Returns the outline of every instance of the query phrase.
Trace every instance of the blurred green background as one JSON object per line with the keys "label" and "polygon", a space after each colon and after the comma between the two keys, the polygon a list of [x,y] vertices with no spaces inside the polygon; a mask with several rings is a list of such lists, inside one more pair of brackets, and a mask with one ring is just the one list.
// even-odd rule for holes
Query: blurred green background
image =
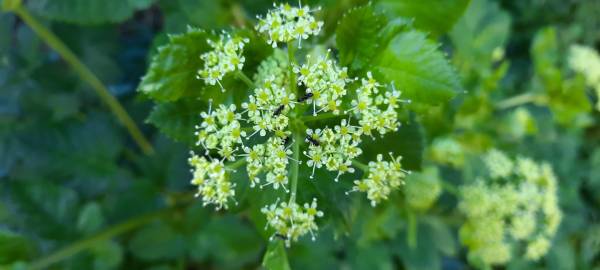
{"label": "blurred green background", "polygon": [[[260,269],[269,237],[244,209],[216,212],[190,197],[188,147],[162,135],[157,128],[145,121],[152,107],[152,103],[137,94],[136,89],[157,47],[167,42],[167,35],[184,32],[188,25],[209,29],[227,29],[266,11],[273,5],[270,0],[29,0],[22,6],[64,42],[122,104],[154,147],[155,155],[145,155],[86,81],[82,81],[74,69],[18,16],[10,12],[0,13],[0,266],[4,269]],[[439,0],[420,4],[432,6],[431,13],[417,14],[416,21],[419,27],[420,17],[435,16],[435,8],[448,4],[463,5],[464,13],[450,29],[433,30],[430,37],[439,41],[459,73],[466,91],[448,105],[432,108],[419,120],[423,126],[424,163],[438,164],[442,180],[458,186],[475,168],[468,155],[460,166],[443,165],[443,158],[436,157],[431,146],[442,138],[453,138],[473,155],[492,145],[551,162],[560,180],[560,203],[565,217],[547,258],[537,263],[527,262],[516,256],[504,269],[600,269],[600,114],[592,108],[597,97],[587,90],[582,78],[566,68],[568,47],[574,43],[600,49],[600,0],[448,1]],[[335,224],[322,225],[317,242],[304,239],[288,250],[287,255],[292,269],[471,269],[456,234],[462,220],[455,210],[456,199],[445,191],[436,204],[419,218],[416,246],[407,246],[407,220],[394,204],[373,209],[365,203],[354,208],[344,233],[340,233]],[[367,2],[359,0],[315,0],[302,3],[324,7],[318,16],[326,24],[321,36],[325,40],[334,34],[337,22],[346,11]],[[541,101],[521,105],[533,119],[527,123],[515,118],[515,105],[498,102],[530,91],[544,97]],[[401,10],[394,11],[395,0],[374,1],[375,8],[403,17]],[[494,106],[507,106],[495,112]]]}

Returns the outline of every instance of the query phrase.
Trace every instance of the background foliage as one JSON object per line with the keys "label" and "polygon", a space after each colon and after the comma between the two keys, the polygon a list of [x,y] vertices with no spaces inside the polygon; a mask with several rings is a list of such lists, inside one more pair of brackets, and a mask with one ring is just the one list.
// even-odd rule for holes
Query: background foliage
{"label": "background foliage", "polygon": [[[367,66],[374,67],[377,75],[394,82],[414,102],[399,133],[385,137],[385,141],[404,155],[407,167],[444,182],[440,198],[429,207],[430,202],[417,203],[410,189],[374,209],[362,198],[343,195],[351,187],[329,183],[305,184],[301,188],[333,195],[322,201],[329,221],[323,224],[316,242],[305,239],[286,250],[280,242],[269,243],[263,217],[253,209],[273,200],[253,189],[241,194],[240,205],[224,213],[204,208],[190,196],[189,173],[186,161],[195,123],[205,104],[180,97],[198,95],[226,100],[218,88],[205,88],[200,81],[175,80],[163,74],[193,75],[199,52],[175,45],[159,50],[160,45],[194,43],[191,47],[201,51],[206,32],[197,29],[229,29],[231,25],[243,25],[271,7],[271,0],[206,0],[32,0],[22,3],[45,26],[50,28],[115,95],[154,145],[155,155],[144,155],[88,85],[14,13],[0,13],[0,264],[2,269],[250,269],[263,267],[278,269],[470,269],[464,248],[459,244],[457,230],[463,220],[456,210],[455,188],[472,180],[481,166],[476,157],[491,146],[551,163],[558,175],[560,204],[565,216],[548,256],[535,264],[515,256],[506,269],[598,269],[600,265],[600,113],[592,109],[598,97],[586,88],[583,78],[567,67],[567,54],[570,44],[582,44],[600,49],[600,2],[591,0],[504,1],[484,0],[438,0],[425,4],[420,1],[380,0],[367,7],[364,0],[305,1],[324,8],[318,16],[326,22],[322,42],[337,44],[340,63],[350,67],[351,74],[361,74]],[[442,140],[453,140],[464,150],[460,156],[437,155],[435,145]],[[246,66],[252,70],[269,51],[268,47],[250,46]],[[150,66],[151,57],[165,58],[162,66]],[[364,154],[368,157],[388,150],[372,148]],[[0,0],[5,6],[18,1]],[[137,95],[137,88],[148,95]],[[148,99],[160,102],[155,107]]]}

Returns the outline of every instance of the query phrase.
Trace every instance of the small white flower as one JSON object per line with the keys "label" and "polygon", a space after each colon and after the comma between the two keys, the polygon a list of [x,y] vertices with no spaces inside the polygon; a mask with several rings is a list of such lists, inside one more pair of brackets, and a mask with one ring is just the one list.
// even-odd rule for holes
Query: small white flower
{"label": "small white flower", "polygon": [[218,83],[224,92],[224,89],[220,82],[227,73],[242,69],[246,58],[242,55],[244,44],[248,43],[249,39],[245,38],[233,37],[226,33],[220,35],[218,41],[207,40],[208,45],[213,49],[201,55],[200,57],[204,62],[204,68],[198,71],[198,76],[204,80],[207,84],[214,85]]}

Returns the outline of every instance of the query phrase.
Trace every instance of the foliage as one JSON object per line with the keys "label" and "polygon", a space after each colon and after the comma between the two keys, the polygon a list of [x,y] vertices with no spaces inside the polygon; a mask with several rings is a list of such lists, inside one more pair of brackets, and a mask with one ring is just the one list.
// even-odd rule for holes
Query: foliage
{"label": "foliage", "polygon": [[[320,33],[293,43],[294,53],[288,56],[286,43],[274,48],[266,42],[274,36],[254,30],[254,26],[272,7],[272,1],[229,0],[203,1],[178,0],[32,1],[0,0],[0,111],[0,269],[459,269],[499,267],[503,269],[596,269],[600,263],[600,230],[598,219],[600,200],[600,124],[597,62],[600,40],[597,1],[538,1],[466,0],[413,1],[311,0],[301,4],[323,8],[309,13],[323,23]],[[216,211],[196,197],[188,160],[190,150],[202,155],[195,126],[202,124],[201,113],[225,104],[236,104],[238,109],[267,77],[279,74],[277,82],[289,88],[291,61],[303,65],[308,54],[314,60],[327,55],[340,69],[347,68],[346,94],[341,106],[352,103],[363,80],[371,77],[382,85],[380,93],[402,92],[396,114],[399,130],[362,138],[362,154],[355,159],[355,172],[339,175],[322,167],[313,174],[307,157],[299,153],[296,194],[300,216],[311,211],[303,205],[316,198],[323,216],[314,219],[314,242],[309,233],[287,247],[285,237],[277,236],[261,208],[290,200],[290,193],[270,186],[251,188],[246,164],[224,163],[237,166],[226,174],[234,185],[236,202],[229,200],[228,209]],[[491,149],[499,149],[513,160],[526,156],[552,170],[556,178],[556,203],[563,215],[555,233],[547,233],[541,210],[537,211],[535,231],[548,241],[535,246],[532,239],[517,240],[517,213],[495,215],[507,204],[494,194],[482,197],[471,195],[477,191],[504,190],[526,183],[516,168],[507,178],[494,178],[486,158]],[[13,10],[29,10],[35,20],[55,33],[110,90],[153,144],[155,155],[144,155],[91,88],[66,61]],[[200,56],[214,49],[207,40],[217,41],[223,32],[248,40],[243,49],[244,63],[241,69],[225,74],[215,86],[197,78],[206,61]],[[373,206],[372,201],[354,182],[392,173],[365,171],[380,153],[385,157],[372,168],[392,168],[396,161],[406,173],[401,184]],[[290,132],[341,125],[341,117],[311,117],[312,103],[307,103],[302,120],[290,121]],[[295,138],[301,151],[310,147],[304,132]],[[496,261],[481,259],[484,250],[493,250]],[[246,146],[264,143],[257,134]],[[303,97],[307,85],[293,86]],[[496,234],[483,238],[483,227]],[[349,123],[360,126],[356,115]],[[290,161],[286,171],[292,171],[294,161]]]}

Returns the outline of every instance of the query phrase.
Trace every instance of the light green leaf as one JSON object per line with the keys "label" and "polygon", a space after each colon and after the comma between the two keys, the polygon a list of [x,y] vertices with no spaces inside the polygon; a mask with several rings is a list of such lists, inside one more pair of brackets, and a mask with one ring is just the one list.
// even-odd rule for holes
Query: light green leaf
{"label": "light green leaf", "polygon": [[79,0],[37,0],[35,1],[27,1],[27,8],[36,14],[49,19],[80,24],[91,24],[114,23],[122,22],[131,17],[136,10],[149,7],[155,0],[87,0],[83,1]]}
{"label": "light green leaf", "polygon": [[371,5],[368,5],[352,9],[344,15],[337,27],[336,32],[336,43],[340,53],[340,65],[347,66],[354,70],[361,69],[377,52],[379,46],[378,42],[374,42],[378,37],[380,29],[384,27],[387,20],[384,16],[376,13]]}
{"label": "light green leaf", "polygon": [[374,64],[377,71],[387,81],[393,81],[398,89],[402,91],[403,97],[409,99],[413,102],[432,105],[440,104],[446,102],[456,95],[457,92],[462,91],[458,76],[447,60],[444,54],[438,50],[438,46],[432,41],[428,39],[424,33],[414,30],[401,32],[394,36],[378,56],[377,60]]}
{"label": "light green leaf", "polygon": [[159,128],[161,132],[176,141],[191,143],[194,137],[194,126],[200,123],[200,113],[205,109],[205,105],[203,103],[196,100],[181,100],[171,103],[157,104],[148,117],[147,122],[152,124]]}
{"label": "light green leaf", "polygon": [[85,205],[81,211],[78,218],[77,224],[77,228],[80,232],[87,233],[91,233],[98,230],[103,226],[104,222],[104,218],[101,211],[100,206],[94,202],[90,202]]}
{"label": "light green leaf", "polygon": [[382,0],[377,2],[377,9],[385,12],[390,17],[401,17],[414,18],[416,27],[423,30],[430,32],[435,35],[440,35],[448,31],[462,15],[469,3],[469,0],[437,0],[424,2],[411,0]]}
{"label": "light green leaf", "polygon": [[291,269],[288,262],[286,251],[284,245],[282,241],[277,240],[270,242],[266,252],[264,256],[262,265],[268,270],[289,270]]}
{"label": "light green leaf", "polygon": [[147,73],[143,78],[137,90],[146,94],[157,101],[163,102],[176,100],[182,97],[188,91],[199,91],[204,87],[204,83],[196,77],[197,70],[202,68],[202,62],[199,56],[210,48],[206,41],[209,36],[209,34],[203,30],[195,28],[188,28],[187,33],[169,36],[169,44],[159,47],[158,52],[153,58]]}

